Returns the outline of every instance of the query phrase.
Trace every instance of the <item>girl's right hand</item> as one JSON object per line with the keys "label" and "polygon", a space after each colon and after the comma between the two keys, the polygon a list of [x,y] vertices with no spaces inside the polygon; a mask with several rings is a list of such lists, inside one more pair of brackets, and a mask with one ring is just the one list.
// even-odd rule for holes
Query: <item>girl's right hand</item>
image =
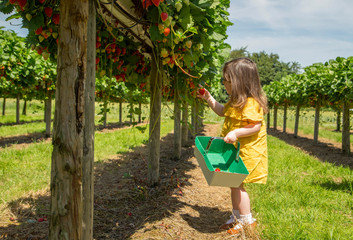
{"label": "girl's right hand", "polygon": [[197,97],[203,99],[207,101],[207,100],[211,95],[208,90],[201,85],[199,84],[200,89],[198,89],[197,93]]}

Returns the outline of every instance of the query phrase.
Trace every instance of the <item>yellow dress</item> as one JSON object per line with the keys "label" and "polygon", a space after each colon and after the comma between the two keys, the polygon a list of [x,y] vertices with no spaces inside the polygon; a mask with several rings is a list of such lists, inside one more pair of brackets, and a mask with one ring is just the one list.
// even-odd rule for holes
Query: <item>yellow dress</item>
{"label": "yellow dress", "polygon": [[232,130],[246,126],[254,122],[261,122],[261,128],[259,132],[251,136],[238,138],[240,145],[240,156],[242,159],[249,172],[248,177],[242,183],[260,183],[265,184],[267,180],[268,170],[267,140],[266,125],[264,119],[263,110],[254,98],[248,98],[248,100],[242,111],[238,111],[231,106],[230,102],[226,103],[224,107],[224,112],[225,118],[221,134],[223,138]]}

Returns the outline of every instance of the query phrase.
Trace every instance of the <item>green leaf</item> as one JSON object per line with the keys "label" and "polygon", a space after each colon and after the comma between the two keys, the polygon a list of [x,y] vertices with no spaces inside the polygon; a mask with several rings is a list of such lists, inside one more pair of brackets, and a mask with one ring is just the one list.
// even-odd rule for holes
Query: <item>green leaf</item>
{"label": "green leaf", "polygon": [[33,29],[35,30],[42,26],[44,26],[44,17],[42,13],[40,11],[37,15],[33,16],[33,17],[29,23],[28,22],[29,29]]}
{"label": "green leaf", "polygon": [[22,17],[21,16],[20,13],[15,13],[17,14],[14,14],[6,18],[6,22],[7,21],[14,19],[18,19]]}
{"label": "green leaf", "polygon": [[152,41],[162,41],[163,39],[163,38],[159,31],[158,26],[152,25],[149,30],[149,31],[151,38]]}
{"label": "green leaf", "polygon": [[183,7],[180,13],[179,17],[179,21],[181,25],[184,30],[185,31],[192,27],[194,24],[194,22],[191,14],[190,13],[190,7]]}

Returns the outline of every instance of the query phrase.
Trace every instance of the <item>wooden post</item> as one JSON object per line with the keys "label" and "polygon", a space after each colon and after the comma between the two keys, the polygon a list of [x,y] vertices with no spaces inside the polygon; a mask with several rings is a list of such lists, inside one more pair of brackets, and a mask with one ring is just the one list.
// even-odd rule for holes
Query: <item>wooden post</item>
{"label": "wooden post", "polygon": [[161,111],[161,96],[162,74],[162,65],[157,54],[152,53],[150,86],[151,90],[150,111],[149,141],[149,148],[148,171],[148,181],[150,186],[153,186],[157,184],[159,180],[160,152],[160,131],[161,117],[160,119]]}
{"label": "wooden post", "polygon": [[106,128],[107,124],[107,114],[108,104],[108,100],[104,99],[103,102],[103,128]]}
{"label": "wooden post", "polygon": [[187,101],[184,100],[183,103],[182,120],[182,146],[187,146],[188,142],[188,105]]}
{"label": "wooden post", "polygon": [[283,132],[286,133],[287,116],[287,109],[288,105],[286,102],[284,105],[283,123]]}
{"label": "wooden post", "polygon": [[44,98],[44,118],[43,116],[44,120],[43,120],[46,124],[46,115],[47,117],[46,108],[46,102]]}
{"label": "wooden post", "polygon": [[16,100],[16,123],[19,124],[20,122],[20,96],[18,93]]}
{"label": "wooden post", "polygon": [[140,101],[139,103],[139,110],[138,119],[138,123],[141,123],[142,122],[141,118],[142,112],[142,105]]}
{"label": "wooden post", "polygon": [[82,174],[83,209],[82,239],[93,240],[93,224],[94,202],[94,143],[95,121],[95,68],[96,50],[95,46],[96,40],[96,17],[95,0],[89,0],[89,8],[87,29],[87,77],[85,87],[85,120],[83,144]]}
{"label": "wooden post", "polygon": [[195,101],[195,136],[199,133],[200,129],[200,105],[198,101]]}
{"label": "wooden post", "polygon": [[295,121],[294,136],[297,137],[298,137],[298,130],[299,124],[300,110],[300,106],[299,103],[296,107],[296,112]]}
{"label": "wooden post", "polygon": [[129,114],[130,118],[130,125],[133,121],[134,113],[133,104],[131,101],[130,106]]}
{"label": "wooden post", "polygon": [[343,104],[343,112],[342,137],[342,150],[343,154],[348,156],[350,153],[350,118],[349,105],[346,99]]}
{"label": "wooden post", "polygon": [[176,85],[174,91],[174,159],[175,159],[179,160],[181,157],[181,127],[180,123],[181,121],[181,113],[179,105],[179,92],[177,80],[176,81]]}
{"label": "wooden post", "polygon": [[274,105],[274,113],[273,126],[274,130],[277,130],[277,118],[278,106],[276,105]]}
{"label": "wooden post", "polygon": [[271,112],[270,111],[270,107],[268,108],[267,119],[267,129],[270,129],[270,116]]}
{"label": "wooden post", "polygon": [[5,116],[6,103],[6,99],[4,96],[3,100],[2,109],[2,116]]}
{"label": "wooden post", "polygon": [[46,128],[45,135],[46,137],[50,137],[51,131],[51,116],[52,102],[51,93],[48,93],[47,98],[46,100],[45,98],[45,118]]}
{"label": "wooden post", "polygon": [[335,131],[339,132],[341,129],[341,111],[339,108],[336,112],[337,116],[336,114],[336,129]]}
{"label": "wooden post", "polygon": [[320,114],[320,103],[321,102],[317,101],[315,107],[315,116],[314,133],[314,143],[318,143],[319,126]]}
{"label": "wooden post", "polygon": [[26,112],[27,106],[27,100],[24,100],[23,110],[22,111],[22,115],[26,115],[26,114],[27,110]]}
{"label": "wooden post", "polygon": [[122,99],[119,103],[119,124],[122,125]]}
{"label": "wooden post", "polygon": [[50,186],[51,194],[50,220],[49,239],[69,239],[82,240],[82,217],[83,213],[82,198],[82,169],[83,147],[84,109],[84,87],[87,71],[86,67],[87,63],[87,30],[88,8],[88,1],[60,0],[60,21],[57,66],[57,76],[55,109],[53,139],[53,146],[51,170],[51,182]]}

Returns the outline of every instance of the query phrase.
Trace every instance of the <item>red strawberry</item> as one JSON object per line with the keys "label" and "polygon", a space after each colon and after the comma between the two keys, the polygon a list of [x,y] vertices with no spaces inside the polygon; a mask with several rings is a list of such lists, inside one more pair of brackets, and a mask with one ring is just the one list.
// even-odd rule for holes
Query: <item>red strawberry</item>
{"label": "red strawberry", "polygon": [[35,31],[35,35],[36,34],[38,35],[42,33],[43,29],[44,28],[40,27]]}
{"label": "red strawberry", "polygon": [[43,222],[45,220],[43,218],[39,218],[37,221],[39,222]]}
{"label": "red strawberry", "polygon": [[157,7],[158,7],[161,1],[162,0],[152,0],[153,4]]}
{"label": "red strawberry", "polygon": [[143,0],[143,4],[142,2],[144,8],[146,8],[147,10],[148,7],[153,5],[151,0],[145,0],[147,1]]}
{"label": "red strawberry", "polygon": [[19,6],[23,9],[27,3],[27,0],[18,0],[18,2]]}
{"label": "red strawberry", "polygon": [[140,86],[141,89],[147,84],[145,83],[141,83]]}
{"label": "red strawberry", "polygon": [[216,167],[215,172],[220,172],[221,171],[218,167],[217,169]]}
{"label": "red strawberry", "polygon": [[58,25],[60,21],[60,14],[53,14],[53,16],[52,20],[54,24]]}
{"label": "red strawberry", "polygon": [[45,1],[46,0],[39,0],[39,1],[42,5]]}
{"label": "red strawberry", "polygon": [[199,89],[199,91],[200,95],[204,95],[205,93],[205,88],[203,88]]}
{"label": "red strawberry", "polygon": [[50,18],[52,15],[53,11],[51,7],[45,7],[44,11],[48,18]]}
{"label": "red strawberry", "polygon": [[168,36],[170,32],[170,28],[165,28],[164,31],[164,35],[167,36]]}
{"label": "red strawberry", "polygon": [[10,0],[10,2],[9,0],[10,4],[16,4],[17,0]]}
{"label": "red strawberry", "polygon": [[167,20],[168,16],[168,13],[166,12],[162,12],[161,14],[161,18],[163,22]]}

